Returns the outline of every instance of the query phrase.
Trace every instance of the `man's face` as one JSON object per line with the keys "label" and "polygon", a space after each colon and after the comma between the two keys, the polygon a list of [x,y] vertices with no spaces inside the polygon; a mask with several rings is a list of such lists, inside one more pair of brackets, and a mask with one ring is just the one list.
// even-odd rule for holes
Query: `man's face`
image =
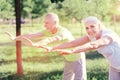
{"label": "man's face", "polygon": [[87,34],[92,37],[96,37],[99,33],[100,32],[100,28],[99,24],[86,24],[85,27]]}
{"label": "man's face", "polygon": [[49,17],[46,17],[45,19],[44,26],[46,29],[47,30],[51,32],[52,32],[52,31],[55,27],[56,26],[56,22],[54,21],[55,20]]}

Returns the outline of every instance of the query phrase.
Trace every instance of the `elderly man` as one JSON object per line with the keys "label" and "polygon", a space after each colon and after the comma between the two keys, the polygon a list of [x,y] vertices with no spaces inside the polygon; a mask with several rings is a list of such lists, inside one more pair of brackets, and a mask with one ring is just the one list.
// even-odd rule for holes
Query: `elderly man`
{"label": "elderly man", "polygon": [[[45,30],[42,31],[37,33],[32,34],[28,34],[16,37],[12,36],[9,32],[8,35],[10,35],[11,39],[16,40],[23,40],[27,46],[32,46],[42,48],[44,48],[41,46],[46,45],[53,42],[58,42],[58,44],[61,40],[63,42],[67,41],[71,41],[75,39],[74,38],[72,34],[65,28],[63,28],[63,27],[59,25],[59,20],[58,16],[54,13],[48,13],[45,18],[45,20],[44,24]],[[78,54],[64,55],[65,59],[65,65],[63,75],[63,80],[86,80],[86,61],[84,52],[82,52]],[[30,39],[37,38],[39,37],[43,40],[38,41],[40,42],[32,43]],[[25,37],[28,39],[23,38]]]}

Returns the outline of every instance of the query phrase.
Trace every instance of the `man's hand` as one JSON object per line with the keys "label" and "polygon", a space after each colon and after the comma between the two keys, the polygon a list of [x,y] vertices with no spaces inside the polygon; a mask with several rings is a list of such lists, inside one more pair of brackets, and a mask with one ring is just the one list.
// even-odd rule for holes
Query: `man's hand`
{"label": "man's hand", "polygon": [[46,50],[46,52],[50,52],[52,48],[50,47],[41,45],[37,43],[34,43],[29,39],[25,37],[23,37],[22,40],[23,41],[25,45],[29,46],[34,47],[42,48]]}
{"label": "man's hand", "polygon": [[6,32],[5,32],[10,38],[11,40],[20,41],[21,41],[23,36],[18,36],[16,37],[11,34],[12,33]]}
{"label": "man's hand", "polygon": [[10,38],[11,40],[15,40],[16,37],[14,36],[10,33],[9,32],[5,32]]}
{"label": "man's hand", "polygon": [[29,47],[35,46],[31,40],[25,37],[23,37],[22,40],[26,46],[31,46]]}

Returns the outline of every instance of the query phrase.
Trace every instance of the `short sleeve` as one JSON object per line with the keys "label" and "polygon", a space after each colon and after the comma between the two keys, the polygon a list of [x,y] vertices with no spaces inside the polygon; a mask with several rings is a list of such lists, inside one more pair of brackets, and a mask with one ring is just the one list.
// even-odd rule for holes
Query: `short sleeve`
{"label": "short sleeve", "polygon": [[100,37],[106,37],[106,36],[111,38],[113,42],[119,39],[117,39],[118,37],[118,35],[114,32],[110,30],[109,31],[103,32],[102,36]]}
{"label": "short sleeve", "polygon": [[75,39],[74,38],[70,32],[71,31],[66,30],[68,29],[62,28],[60,27],[56,35],[61,37],[62,40],[65,40],[66,39],[70,41]]}

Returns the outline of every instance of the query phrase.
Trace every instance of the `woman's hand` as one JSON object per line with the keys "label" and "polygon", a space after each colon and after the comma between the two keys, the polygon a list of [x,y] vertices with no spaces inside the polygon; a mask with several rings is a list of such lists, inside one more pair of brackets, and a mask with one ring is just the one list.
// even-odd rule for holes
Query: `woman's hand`
{"label": "woman's hand", "polygon": [[72,50],[67,50],[55,49],[57,50],[52,50],[58,52],[59,52],[60,55],[67,55],[72,54]]}
{"label": "woman's hand", "polygon": [[52,51],[52,47],[45,46],[41,46],[41,45],[37,48],[42,48],[46,50],[45,53],[48,53]]}

